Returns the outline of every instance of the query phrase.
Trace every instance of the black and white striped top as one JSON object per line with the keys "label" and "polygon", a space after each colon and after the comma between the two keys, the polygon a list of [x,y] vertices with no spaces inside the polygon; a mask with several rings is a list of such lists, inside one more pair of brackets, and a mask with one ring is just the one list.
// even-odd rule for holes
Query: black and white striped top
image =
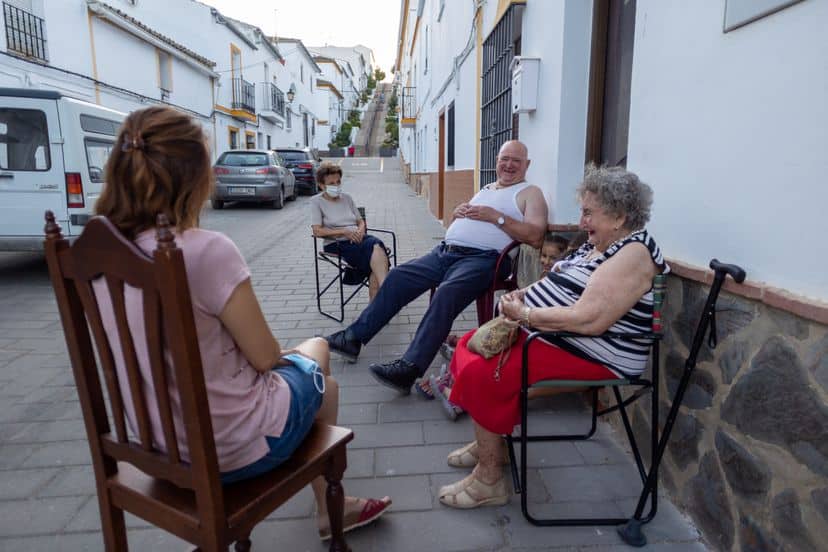
{"label": "black and white striped top", "polygon": [[[665,275],[670,269],[664,260],[660,249],[648,232],[642,228],[611,245],[604,253],[590,260],[585,259],[595,248],[588,242],[554,265],[548,276],[528,287],[524,300],[526,305],[533,307],[571,306],[580,299],[589,279],[594,271],[627,244],[640,241],[647,247],[654,262]],[[645,370],[651,339],[623,340],[615,338],[557,338],[549,342],[575,355],[604,365],[620,377],[640,375]],[[652,332],[653,296],[652,287],[630,310],[608,329],[612,332],[625,333]]]}

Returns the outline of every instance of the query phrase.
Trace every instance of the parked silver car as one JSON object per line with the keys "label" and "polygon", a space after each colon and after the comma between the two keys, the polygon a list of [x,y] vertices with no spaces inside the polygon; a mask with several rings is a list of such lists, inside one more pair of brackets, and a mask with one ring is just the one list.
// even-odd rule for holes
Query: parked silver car
{"label": "parked silver car", "polygon": [[266,203],[274,209],[282,209],[286,200],[296,200],[297,194],[294,176],[290,170],[284,167],[284,163],[277,153],[265,150],[232,150],[223,153],[216,162],[214,169],[216,184],[211,202],[214,209],[223,209],[225,202],[234,201]]}

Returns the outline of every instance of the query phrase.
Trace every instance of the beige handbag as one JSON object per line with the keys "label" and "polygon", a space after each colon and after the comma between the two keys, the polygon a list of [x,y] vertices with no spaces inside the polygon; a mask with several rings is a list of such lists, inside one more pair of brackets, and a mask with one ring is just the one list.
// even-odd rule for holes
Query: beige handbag
{"label": "beige handbag", "polygon": [[512,345],[516,342],[520,328],[519,322],[510,320],[500,315],[479,327],[466,345],[469,350],[488,359],[500,354],[497,367],[494,373],[494,378],[499,381],[501,368],[508,358]]}

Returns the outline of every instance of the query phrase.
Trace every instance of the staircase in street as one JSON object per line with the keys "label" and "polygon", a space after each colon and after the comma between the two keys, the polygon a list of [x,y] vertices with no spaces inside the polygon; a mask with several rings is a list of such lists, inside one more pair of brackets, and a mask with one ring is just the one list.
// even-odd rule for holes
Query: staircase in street
{"label": "staircase in street", "polygon": [[362,125],[356,136],[354,144],[356,157],[370,157],[379,155],[379,148],[385,138],[385,121],[387,101],[390,96],[391,88],[391,83],[378,83],[373,96],[366,109],[362,121]]}

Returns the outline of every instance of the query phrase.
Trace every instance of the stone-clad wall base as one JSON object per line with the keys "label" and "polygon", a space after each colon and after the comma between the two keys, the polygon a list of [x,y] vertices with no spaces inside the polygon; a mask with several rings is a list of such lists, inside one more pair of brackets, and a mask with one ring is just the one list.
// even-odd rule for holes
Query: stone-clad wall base
{"label": "stone-clad wall base", "polygon": [[[705,339],[660,472],[662,484],[695,522],[713,549],[726,550],[828,550],[825,538],[828,533],[828,327],[759,302],[722,292],[717,308],[718,347],[711,351]],[[680,377],[709,286],[670,275],[664,316],[666,331],[662,349],[660,424],[663,424]],[[650,426],[649,401],[642,401],[634,409],[633,421],[637,435],[644,437]]]}

